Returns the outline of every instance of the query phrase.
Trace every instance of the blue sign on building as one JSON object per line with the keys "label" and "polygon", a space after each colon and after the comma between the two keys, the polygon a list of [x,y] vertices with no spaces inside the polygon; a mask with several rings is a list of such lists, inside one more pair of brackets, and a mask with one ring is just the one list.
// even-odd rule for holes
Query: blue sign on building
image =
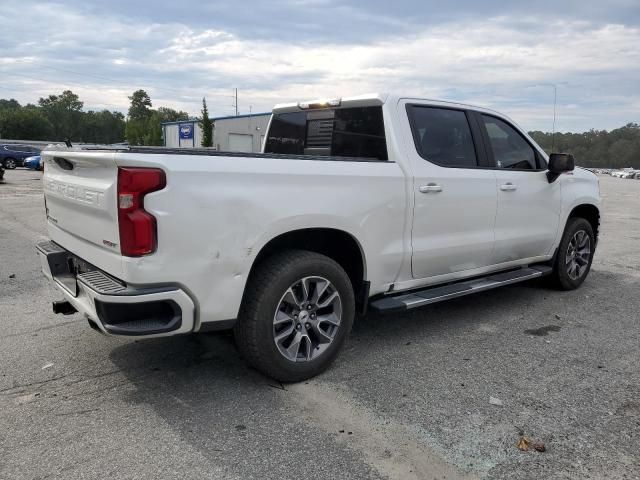
{"label": "blue sign on building", "polygon": [[194,127],[192,123],[186,123],[184,124],[180,124],[179,127],[179,138],[182,139],[193,139],[194,131]]}

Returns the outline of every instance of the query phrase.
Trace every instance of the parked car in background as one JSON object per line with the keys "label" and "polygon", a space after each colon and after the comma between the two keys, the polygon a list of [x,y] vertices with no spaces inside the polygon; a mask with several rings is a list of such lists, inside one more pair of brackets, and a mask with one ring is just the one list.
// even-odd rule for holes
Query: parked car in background
{"label": "parked car in background", "polygon": [[43,165],[42,160],[40,155],[35,155],[37,156],[32,156],[25,159],[24,162],[24,167],[33,170],[43,170]]}
{"label": "parked car in background", "polygon": [[24,160],[29,157],[40,154],[40,149],[26,145],[4,144],[0,144],[0,163],[7,169],[13,169],[19,166],[24,166]]}
{"label": "parked car in background", "polygon": [[622,169],[616,170],[611,172],[611,176],[625,179],[634,178],[636,173],[638,171],[632,168],[624,168]]}

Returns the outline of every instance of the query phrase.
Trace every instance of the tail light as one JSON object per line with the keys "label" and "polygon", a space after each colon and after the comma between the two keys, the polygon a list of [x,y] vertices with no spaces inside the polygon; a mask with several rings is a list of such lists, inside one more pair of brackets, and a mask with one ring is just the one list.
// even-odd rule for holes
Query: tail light
{"label": "tail light", "polygon": [[144,198],[146,194],[162,189],[166,184],[166,179],[163,170],[151,168],[118,168],[118,217],[121,252],[123,256],[136,257],[153,253],[157,247],[157,235],[156,218],[144,209]]}

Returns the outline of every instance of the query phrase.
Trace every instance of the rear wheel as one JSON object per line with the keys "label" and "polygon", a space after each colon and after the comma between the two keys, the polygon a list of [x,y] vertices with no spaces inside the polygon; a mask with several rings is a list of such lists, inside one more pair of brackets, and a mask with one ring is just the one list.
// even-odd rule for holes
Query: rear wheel
{"label": "rear wheel", "polygon": [[15,169],[17,165],[16,160],[12,158],[6,158],[4,162],[5,168],[10,169]]}
{"label": "rear wheel", "polygon": [[584,281],[589,273],[595,251],[595,238],[591,224],[585,218],[571,218],[568,223],[564,233],[556,256],[552,278],[553,283],[559,288],[563,290],[571,290],[579,287]]}
{"label": "rear wheel", "polygon": [[300,381],[321,373],[333,362],[345,342],[352,327],[355,311],[355,303],[353,289],[349,278],[341,266],[328,257],[309,251],[290,250],[270,257],[257,266],[247,285],[238,320],[234,329],[234,335],[240,352],[251,365],[265,374],[280,381],[291,382]]}

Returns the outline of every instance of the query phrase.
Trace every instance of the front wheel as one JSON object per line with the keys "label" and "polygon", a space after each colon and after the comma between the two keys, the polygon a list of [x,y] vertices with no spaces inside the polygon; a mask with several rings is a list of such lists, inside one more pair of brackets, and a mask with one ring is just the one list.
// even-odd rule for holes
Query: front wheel
{"label": "front wheel", "polygon": [[551,280],[557,287],[563,290],[572,290],[578,288],[584,281],[589,273],[595,251],[595,238],[591,224],[585,218],[571,218],[568,222],[559,247],[553,267],[553,271]]}
{"label": "front wheel", "polygon": [[13,159],[13,158],[9,158],[5,160],[4,164],[6,169],[15,169],[17,165],[16,160]]}
{"label": "front wheel", "polygon": [[325,370],[334,360],[345,342],[352,327],[355,311],[354,293],[349,277],[339,264],[326,256],[309,251],[291,250],[271,256],[257,266],[247,284],[238,320],[234,329],[234,336],[240,352],[253,367],[276,380],[287,382],[297,382],[314,376]]}

